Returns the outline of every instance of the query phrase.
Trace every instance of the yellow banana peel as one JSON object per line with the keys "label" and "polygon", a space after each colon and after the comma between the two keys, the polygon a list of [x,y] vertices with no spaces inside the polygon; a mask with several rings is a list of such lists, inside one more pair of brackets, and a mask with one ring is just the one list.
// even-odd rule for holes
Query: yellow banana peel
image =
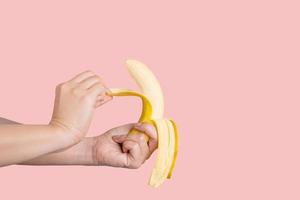
{"label": "yellow banana peel", "polygon": [[[152,123],[156,128],[158,135],[158,153],[154,168],[150,177],[149,184],[150,186],[157,187],[163,183],[167,178],[171,178],[172,173],[176,162],[177,153],[178,149],[178,133],[175,122],[169,119],[165,119],[163,116],[164,110],[164,103],[163,94],[159,83],[157,79],[154,75],[146,65],[136,60],[126,60],[126,66],[131,76],[135,81],[138,85],[142,92],[137,92],[132,90],[126,89],[110,89],[109,95],[114,96],[134,96],[139,97],[142,101],[143,109],[140,117],[139,122],[145,122]],[[130,133],[131,134],[137,133],[133,129]]]}

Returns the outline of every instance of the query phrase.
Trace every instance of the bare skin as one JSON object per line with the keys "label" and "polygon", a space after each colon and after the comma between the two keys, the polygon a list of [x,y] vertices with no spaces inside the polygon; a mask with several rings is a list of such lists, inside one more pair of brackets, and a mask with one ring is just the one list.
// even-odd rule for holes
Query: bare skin
{"label": "bare skin", "polygon": [[[57,86],[53,114],[49,124],[43,125],[24,125],[4,118],[0,118],[0,166],[5,166],[15,164],[38,165],[104,165],[116,167],[139,168],[157,147],[157,141],[156,130],[152,125],[146,124],[129,124],[112,129],[99,136],[90,138],[85,137],[91,122],[95,108],[97,108],[112,98],[104,93],[108,90],[101,79],[91,71],[87,71],[80,74],[68,81]],[[133,128],[141,132],[132,136],[127,133]],[[147,142],[141,133],[149,135],[150,140]]]}
{"label": "bare skin", "polygon": [[[134,124],[128,124],[114,128],[96,137],[85,137],[77,144],[67,149],[40,156],[34,159],[23,162],[18,164],[25,165],[84,165],[107,166],[128,168],[132,168],[132,169],[140,167],[150,156],[157,147],[157,137],[155,128],[151,125],[144,123],[142,124],[136,123]],[[129,132],[133,127],[141,133],[148,135],[150,139],[147,144],[144,137],[142,134],[128,135]],[[19,124],[19,123],[2,118],[0,118],[0,126],[4,124]]]}

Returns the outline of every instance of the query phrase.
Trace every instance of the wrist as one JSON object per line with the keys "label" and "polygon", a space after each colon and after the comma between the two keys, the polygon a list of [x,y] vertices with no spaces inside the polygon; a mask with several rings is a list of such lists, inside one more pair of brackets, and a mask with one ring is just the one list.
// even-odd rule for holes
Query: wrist
{"label": "wrist", "polygon": [[82,140],[83,136],[83,134],[78,130],[71,128],[58,120],[54,119],[52,119],[49,123],[49,125],[57,134],[62,135],[63,135],[67,143],[69,143],[69,145],[73,145],[78,143]]}
{"label": "wrist", "polygon": [[94,157],[94,153],[95,139],[92,137],[87,137],[83,139],[82,138],[81,142],[76,145],[77,147],[74,153],[77,161],[76,163],[83,165],[96,165]]}

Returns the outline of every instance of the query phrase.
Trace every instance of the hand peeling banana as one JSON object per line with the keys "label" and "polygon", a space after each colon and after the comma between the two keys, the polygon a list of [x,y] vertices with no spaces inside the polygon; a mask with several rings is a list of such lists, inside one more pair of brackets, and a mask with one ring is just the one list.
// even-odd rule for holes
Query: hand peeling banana
{"label": "hand peeling banana", "polygon": [[[158,81],[154,75],[146,65],[138,61],[134,60],[127,60],[126,63],[127,68],[131,76],[135,81],[138,85],[142,92],[142,93],[126,89],[110,89],[110,95],[115,96],[135,96],[140,97],[142,101],[143,109],[140,117],[139,122],[145,122],[152,123],[156,127],[158,135],[158,153],[156,162],[149,180],[149,186],[157,187],[163,183],[167,178],[171,178],[172,172],[174,168],[176,160],[178,147],[178,135],[176,125],[172,120],[167,119],[163,118],[164,108],[164,103],[163,94],[160,85]],[[134,134],[136,130],[132,130],[129,134]]]}

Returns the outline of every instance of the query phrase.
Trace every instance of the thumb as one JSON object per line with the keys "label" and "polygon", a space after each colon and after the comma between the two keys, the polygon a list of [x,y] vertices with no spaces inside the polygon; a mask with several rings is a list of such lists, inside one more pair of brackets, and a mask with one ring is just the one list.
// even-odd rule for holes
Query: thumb
{"label": "thumb", "polygon": [[117,143],[122,143],[126,140],[127,136],[128,135],[114,135],[116,136],[112,136],[113,141]]}

